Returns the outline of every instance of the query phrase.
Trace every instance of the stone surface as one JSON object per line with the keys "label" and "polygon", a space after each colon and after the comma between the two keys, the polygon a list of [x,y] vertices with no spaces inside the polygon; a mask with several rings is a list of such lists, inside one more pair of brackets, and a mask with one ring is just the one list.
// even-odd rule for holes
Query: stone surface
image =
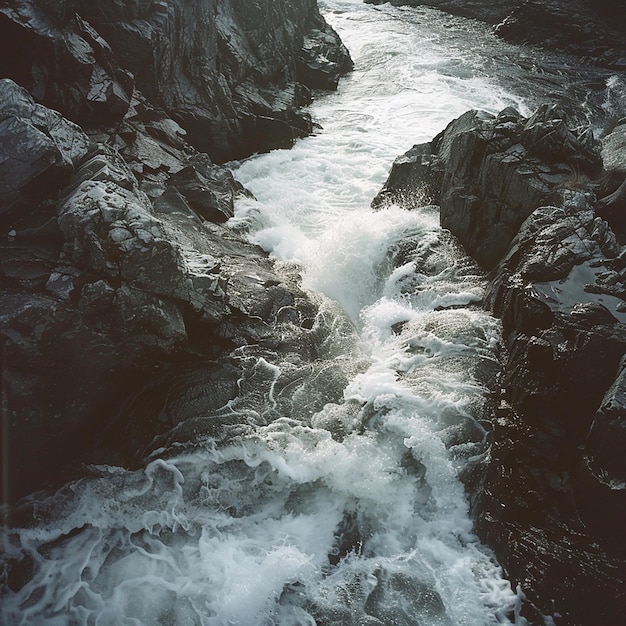
{"label": "stone surface", "polygon": [[128,108],[133,88],[133,77],[118,65],[108,44],[81,16],[70,8],[71,4],[61,0],[54,18],[48,11],[49,7],[34,0],[7,0],[0,9],[0,75],[11,79],[27,89],[37,101],[60,112],[71,121],[89,126],[112,123],[122,118]]}
{"label": "stone surface", "polygon": [[67,184],[76,164],[85,157],[89,148],[89,139],[81,129],[64,118],[59,114],[35,103],[29,93],[9,79],[1,79],[0,84],[0,216],[8,228],[18,228],[21,216],[33,202],[51,196]]}
{"label": "stone surface", "polygon": [[396,161],[386,184],[374,203],[395,202],[410,209],[426,199],[441,204],[441,221],[483,266],[491,269],[485,303],[502,321],[505,349],[496,410],[492,416],[492,445],[481,480],[471,476],[473,510],[479,535],[492,547],[513,584],[520,583],[529,600],[527,617],[551,614],[559,626],[619,622],[626,609],[626,554],[621,537],[626,520],[623,450],[626,413],[623,404],[624,355],[626,351],[626,259],[619,241],[619,219],[613,216],[607,224],[604,200],[597,203],[595,194],[621,167],[621,126],[603,142],[601,167],[600,146],[584,132],[570,130],[571,118],[557,107],[544,106],[527,120],[510,108],[494,116],[471,111],[456,119],[429,144],[417,146]]}
{"label": "stone surface", "polygon": [[138,87],[151,103],[161,107],[188,132],[187,140],[219,162],[247,156],[253,152],[291,145],[294,139],[312,131],[310,117],[297,109],[310,102],[309,88],[335,88],[339,75],[351,69],[350,56],[337,35],[321,16],[314,0],[304,0],[296,3],[283,0],[264,0],[252,3],[245,0],[202,0],[198,2],[178,2],[171,0],[157,3],[145,0],[129,4],[112,0],[96,3],[86,1],[78,2],[78,12],[94,26],[110,44],[119,63],[133,73]]}
{"label": "stone surface", "polygon": [[[353,68],[350,56],[333,29],[323,19],[314,0],[305,0],[295,3],[284,0],[265,0],[253,3],[241,0],[162,1],[141,0],[137,2],[60,0],[56,3],[39,0],[9,0],[0,10],[0,74],[27,88],[37,101],[62,113],[65,117],[90,128],[104,127],[121,120],[129,109],[136,86],[151,103],[187,131],[186,140],[219,162],[245,157],[254,152],[290,146],[294,139],[312,132],[311,116],[299,109],[311,101],[311,89],[335,89],[339,76]],[[142,136],[140,149],[144,155],[149,149],[150,139]],[[153,133],[170,132],[152,124]]]}
{"label": "stone surface", "polygon": [[241,424],[232,423],[220,409],[243,394],[237,382],[257,375],[248,364],[265,358],[269,384],[274,382],[271,362],[295,362],[320,356],[320,337],[330,331],[317,322],[317,306],[299,288],[296,279],[277,274],[266,254],[222,225],[232,214],[236,196],[247,193],[229,171],[189,144],[191,138],[223,158],[271,148],[274,141],[285,145],[310,128],[310,119],[297,108],[311,100],[311,88],[335,88],[338,76],[352,67],[348,53],[311,0],[303,3],[234,1],[101,3],[12,0],[0,7],[1,45],[14,46],[0,62],[7,79],[0,80],[0,221],[3,244],[0,248],[0,344],[3,380],[3,436],[9,453],[2,466],[3,502],[84,474],[84,463],[136,465],[162,444],[191,445],[192,433],[209,435],[225,428],[242,428],[259,410],[242,410]]}
{"label": "stone surface", "polygon": [[418,200],[436,200],[441,206],[441,224],[455,235],[468,252],[486,269],[492,269],[502,257],[523,221],[537,208],[548,201],[552,193],[577,178],[582,180],[600,173],[601,163],[591,135],[583,132],[578,136],[566,126],[569,116],[561,107],[545,105],[527,120],[513,109],[505,109],[496,118],[483,112],[470,111],[455,120],[428,145],[415,147],[395,162],[388,180],[375,201],[378,206],[387,199],[402,199],[403,195],[418,193]]}

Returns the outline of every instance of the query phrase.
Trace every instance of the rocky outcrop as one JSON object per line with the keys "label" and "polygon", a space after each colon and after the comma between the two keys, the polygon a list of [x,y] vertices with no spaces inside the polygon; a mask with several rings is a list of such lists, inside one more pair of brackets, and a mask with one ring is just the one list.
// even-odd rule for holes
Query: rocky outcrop
{"label": "rocky outcrop", "polygon": [[95,3],[77,0],[64,0],[56,3],[31,0],[12,0],[0,9],[0,31],[3,35],[2,75],[26,87],[38,101],[61,112],[65,117],[83,125],[96,126],[120,121],[128,108],[134,86],[156,107],[161,109],[188,131],[187,140],[217,162],[245,157],[254,152],[292,145],[293,140],[311,132],[311,117],[299,110],[312,99],[310,89],[334,89],[339,76],[353,67],[348,53],[335,32],[321,17],[315,0],[296,2],[268,0],[252,3],[241,0],[216,0],[125,3],[113,0]]}
{"label": "rocky outcrop", "polygon": [[76,123],[89,126],[114,123],[123,117],[128,108],[133,89],[133,76],[117,64],[110,46],[68,3],[61,2],[55,7],[56,19],[48,13],[53,3],[41,3],[34,0],[11,0],[0,7],[0,76],[10,78],[27,89],[39,103],[58,111]]}
{"label": "rocky outcrop", "polygon": [[[279,387],[273,363],[287,361],[281,370],[303,382],[316,368],[300,371],[300,360],[318,357],[325,330],[317,320],[317,306],[300,289],[296,280],[277,274],[266,254],[223,225],[232,216],[236,197],[248,193],[216,159],[228,159],[287,144],[310,130],[310,118],[297,109],[311,98],[311,89],[336,87],[339,75],[352,67],[346,49],[320,15],[315,2],[242,2],[235,0],[190,2],[104,2],[11,0],[0,7],[0,40],[5,49],[0,84],[0,335],[3,407],[3,503],[85,473],[84,464],[102,463],[134,466],[164,442],[175,447],[226,428],[241,429],[264,418],[260,409],[234,411],[231,406],[245,396],[249,377]],[[265,375],[249,363],[267,363]]]}
{"label": "rocky outcrop", "polygon": [[[46,483],[41,474],[55,482],[73,461],[115,460],[127,464],[140,458],[151,440],[183,419],[170,409],[167,420],[154,419],[160,412],[141,411],[141,390],[158,379],[169,406],[176,405],[176,393],[200,371],[214,370],[213,385],[226,376],[228,393],[234,396],[239,369],[225,358],[236,346],[252,344],[270,347],[289,346],[290,336],[302,354],[307,354],[306,335],[313,324],[315,309],[295,284],[286,284],[274,272],[264,252],[239,240],[215,222],[223,222],[235,195],[244,191],[227,171],[208,164],[206,156],[190,151],[180,162],[165,191],[151,201],[117,149],[89,141],[82,131],[59,115],[34,103],[28,93],[7,79],[0,82],[4,140],[30,158],[19,162],[7,153],[3,175],[11,224],[3,234],[1,323],[5,433],[8,454],[7,465],[11,499]],[[136,433],[119,446],[119,430],[128,427],[130,406]],[[113,428],[118,443],[102,447],[102,437]],[[211,185],[208,199],[198,191],[199,180]],[[36,199],[26,192],[30,185],[48,197]],[[202,410],[211,410],[207,399]],[[47,187],[39,183],[45,175]]]}
{"label": "rocky outcrop", "polygon": [[598,215],[597,207],[604,210],[612,203],[597,203],[596,193],[623,164],[621,126],[603,142],[602,151],[587,133],[571,130],[579,126],[559,107],[544,106],[528,119],[508,108],[497,116],[471,111],[457,119],[429,144],[417,146],[397,160],[387,182],[374,203],[398,202],[410,208],[425,198],[441,203],[441,222],[490,273],[485,305],[502,320],[505,349],[498,407],[493,417],[492,443],[481,484],[473,498],[478,532],[494,549],[513,584],[520,583],[538,614],[529,618],[540,621],[540,614],[551,614],[559,626],[619,622],[626,609],[626,556],[621,535],[626,519],[626,468],[623,451],[626,413],[623,394],[626,345],[626,264],[620,243],[611,225],[620,225],[616,204],[610,223]]}
{"label": "rocky outcrop", "polygon": [[544,106],[527,120],[513,109],[505,109],[496,118],[483,112],[471,111],[452,122],[445,131],[428,144],[416,146],[396,161],[388,180],[374,202],[375,207],[387,201],[402,200],[407,193],[417,197],[417,202],[429,197],[441,206],[441,226],[451,229],[470,255],[486,269],[492,269],[502,257],[524,220],[538,207],[547,203],[554,192],[578,181],[599,175],[601,162],[590,133],[575,134],[568,126],[566,113],[559,107]]}
{"label": "rocky outcrop", "polygon": [[[549,49],[563,51],[580,57],[590,64],[620,70],[626,69],[626,28],[622,6],[609,0],[552,0],[548,1],[532,0],[390,0],[391,4],[399,6],[429,6],[456,15],[481,20],[493,26],[496,33],[508,41],[542,46]],[[364,0],[371,4],[384,4],[383,0]]]}

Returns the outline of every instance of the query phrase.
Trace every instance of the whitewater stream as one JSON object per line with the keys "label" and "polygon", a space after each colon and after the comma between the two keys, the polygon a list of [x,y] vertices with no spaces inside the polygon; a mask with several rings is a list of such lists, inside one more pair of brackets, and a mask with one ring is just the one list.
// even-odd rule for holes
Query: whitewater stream
{"label": "whitewater stream", "polygon": [[[522,594],[472,532],[468,498],[461,480],[485,452],[484,407],[498,366],[499,323],[479,307],[485,283],[480,272],[440,228],[437,208],[407,211],[393,205],[374,212],[369,204],[383,184],[393,159],[416,143],[431,140],[450,120],[473,107],[495,112],[512,105],[525,114],[550,93],[570,88],[567,77],[536,59],[533,52],[501,43],[482,25],[428,10],[365,5],[358,0],[329,0],[321,7],[352,53],[356,67],[335,93],[318,96],[310,111],[320,130],[290,150],[279,150],[232,165],[236,176],[257,198],[240,200],[231,227],[271,253],[281,271],[301,274],[303,286],[319,304],[327,328],[316,376],[281,402],[275,385],[286,365],[259,358],[254,365],[261,398],[273,418],[224,442],[206,441],[192,451],[155,458],[141,472],[100,467],[101,476],[72,484],[39,505],[35,521],[9,537],[7,557],[30,559],[33,580],[2,597],[3,624],[120,626],[125,625],[330,625],[475,626],[526,622],[519,615]],[[323,399],[312,410],[302,410],[312,393]],[[228,407],[234,417],[246,410],[245,399]]]}

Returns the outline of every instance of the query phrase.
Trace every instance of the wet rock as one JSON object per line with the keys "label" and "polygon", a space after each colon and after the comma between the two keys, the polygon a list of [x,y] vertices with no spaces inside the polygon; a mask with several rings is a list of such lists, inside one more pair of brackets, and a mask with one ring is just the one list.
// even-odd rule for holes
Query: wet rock
{"label": "wet rock", "polygon": [[133,72],[139,88],[152,104],[161,107],[187,131],[187,140],[218,162],[240,158],[253,152],[291,145],[294,139],[312,131],[310,117],[298,109],[310,101],[309,87],[334,89],[339,75],[352,67],[348,53],[336,34],[320,15],[314,0],[295,3],[265,0],[255,3],[238,0],[204,0],[184,8],[172,0],[158,3],[142,1],[128,5],[112,0],[96,4],[78,1],[78,13],[94,25],[111,46],[119,64]]}
{"label": "wet rock", "polygon": [[246,193],[242,185],[235,180],[230,171],[213,165],[206,155],[198,155],[188,161],[188,165],[172,176],[169,180],[171,187],[177,190],[186,200],[191,208],[204,219],[215,222],[225,222],[234,215],[234,199],[237,195]]}
{"label": "wet rock", "polygon": [[[470,255],[491,271],[484,304],[502,320],[505,349],[497,407],[493,415],[492,447],[481,482],[474,474],[471,485],[482,484],[472,496],[477,531],[493,548],[513,584],[519,583],[539,614],[553,614],[556,624],[579,625],[619,621],[625,610],[626,555],[621,538],[626,509],[622,455],[624,423],[621,396],[626,336],[624,254],[613,228],[596,213],[595,189],[611,174],[601,168],[600,146],[559,107],[543,106],[528,120],[509,108],[494,117],[473,111],[464,114],[426,146],[418,146],[397,161],[378,200],[390,199],[410,208],[418,191],[429,198],[440,198],[442,225],[456,235]],[[621,168],[621,138],[619,131],[604,142],[602,155],[605,166]]]}
{"label": "wet rock", "polygon": [[[197,397],[197,415],[212,413],[222,366],[209,365],[241,345],[261,345],[277,354],[291,351],[305,355],[313,352],[312,321],[317,309],[294,283],[278,276],[266,254],[206,218],[222,222],[231,214],[235,195],[247,193],[229,172],[183,142],[180,126],[138,97],[116,133],[108,134],[109,144],[98,144],[61,115],[37,104],[12,81],[1,81],[0,86],[6,96],[1,105],[3,120],[18,120],[21,134],[5,136],[11,142],[25,136],[20,161],[9,152],[1,170],[14,226],[7,225],[6,244],[0,252],[0,277],[4,291],[0,304],[0,330],[6,398],[6,441],[11,452],[4,465],[5,500],[13,500],[44,486],[51,486],[82,473],[81,463],[137,464],[164,441],[179,442],[183,432],[218,432],[226,416],[207,424],[178,410],[177,418],[160,419],[161,409],[153,398],[155,380],[165,405],[173,407],[183,370],[188,384],[183,398]],[[155,168],[137,146],[151,139],[156,147],[150,155],[167,155],[167,162]],[[39,203],[26,203],[28,187],[35,184]],[[210,371],[214,381],[196,382]]]}
{"label": "wet rock", "polygon": [[0,9],[0,74],[25,87],[39,103],[58,111],[74,122],[91,126],[120,121],[128,108],[133,88],[133,77],[118,65],[107,42],[77,13],[72,10],[72,4],[61,0],[56,8],[51,8],[51,3],[41,4],[32,0],[9,0]]}
{"label": "wet rock", "polygon": [[320,21],[318,27],[313,29],[305,36],[301,50],[296,59],[296,75],[298,80],[307,87],[311,89],[318,89],[333,90],[337,88],[339,77],[352,70],[353,64],[346,49],[337,45],[337,36],[333,29]]}
{"label": "wet rock", "polygon": [[89,147],[89,139],[81,129],[55,112],[35,103],[29,93],[9,79],[1,79],[0,84],[0,216],[5,224],[15,223],[17,236],[19,236],[20,211],[27,211],[29,206],[53,197],[67,184],[77,165],[87,154]]}
{"label": "wet rock", "polygon": [[441,208],[441,224],[455,235],[469,254],[487,269],[492,269],[503,256],[522,223],[537,208],[548,201],[555,190],[568,184],[575,178],[583,180],[600,173],[600,161],[596,147],[589,133],[574,133],[568,126],[569,114],[559,107],[544,105],[528,120],[512,109],[505,109],[496,117],[483,112],[471,111],[454,120],[442,133],[426,146],[417,146],[396,161],[376,203],[385,198],[419,197],[438,200]]}
{"label": "wet rock", "polygon": [[430,203],[438,204],[444,170],[438,163],[430,143],[415,145],[415,146],[395,160],[388,178],[383,187],[372,202],[372,208],[378,208],[390,204],[399,204],[408,208],[418,207]]}

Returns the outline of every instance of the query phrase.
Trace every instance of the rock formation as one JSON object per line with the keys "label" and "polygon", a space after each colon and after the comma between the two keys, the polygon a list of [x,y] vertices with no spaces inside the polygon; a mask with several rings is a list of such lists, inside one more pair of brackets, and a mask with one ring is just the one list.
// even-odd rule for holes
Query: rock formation
{"label": "rock formation", "polygon": [[316,307],[293,280],[279,276],[262,250],[245,242],[222,224],[232,215],[235,197],[247,193],[227,169],[214,163],[289,143],[311,130],[310,118],[299,107],[311,99],[311,89],[332,89],[351,64],[347,51],[319,13],[316,2],[215,0],[154,2],[10,0],[0,6],[0,69],[0,286],[0,339],[3,409],[3,502],[84,473],[83,463],[139,464],[163,437],[182,442],[195,419],[210,420],[213,412],[240,393],[247,377],[245,350],[278,359],[294,353],[315,358],[322,342]]}
{"label": "rock formation", "polygon": [[519,583],[541,614],[553,614],[557,624],[619,623],[626,608],[626,553],[621,535],[626,521],[626,498],[624,362],[626,351],[626,263],[619,237],[623,236],[623,220],[618,209],[623,198],[618,188],[600,203],[595,199],[602,187],[623,179],[623,125],[604,139],[602,147],[588,134],[560,106],[543,106],[529,119],[508,108],[497,116],[471,111],[458,118],[430,143],[417,146],[396,160],[386,185],[373,203],[398,202],[410,208],[428,198],[441,204],[441,222],[490,273],[486,304],[502,321],[505,346],[498,407],[493,416],[492,443],[481,484],[473,486],[474,513],[479,534],[495,551],[513,584]]}
{"label": "rock formation", "polygon": [[128,108],[134,85],[153,104],[188,131],[187,141],[219,162],[245,157],[253,152],[286,145],[311,131],[310,117],[298,109],[311,100],[310,89],[335,87],[339,74],[351,69],[351,59],[337,36],[320,15],[315,0],[303,0],[297,3],[265,0],[254,3],[238,0],[218,0],[150,2],[146,0],[128,3],[111,0],[96,3],[78,0],[10,0],[0,11],[0,30],[3,34],[0,74],[27,88],[39,102],[60,112],[74,122],[94,127],[120,121]]}

